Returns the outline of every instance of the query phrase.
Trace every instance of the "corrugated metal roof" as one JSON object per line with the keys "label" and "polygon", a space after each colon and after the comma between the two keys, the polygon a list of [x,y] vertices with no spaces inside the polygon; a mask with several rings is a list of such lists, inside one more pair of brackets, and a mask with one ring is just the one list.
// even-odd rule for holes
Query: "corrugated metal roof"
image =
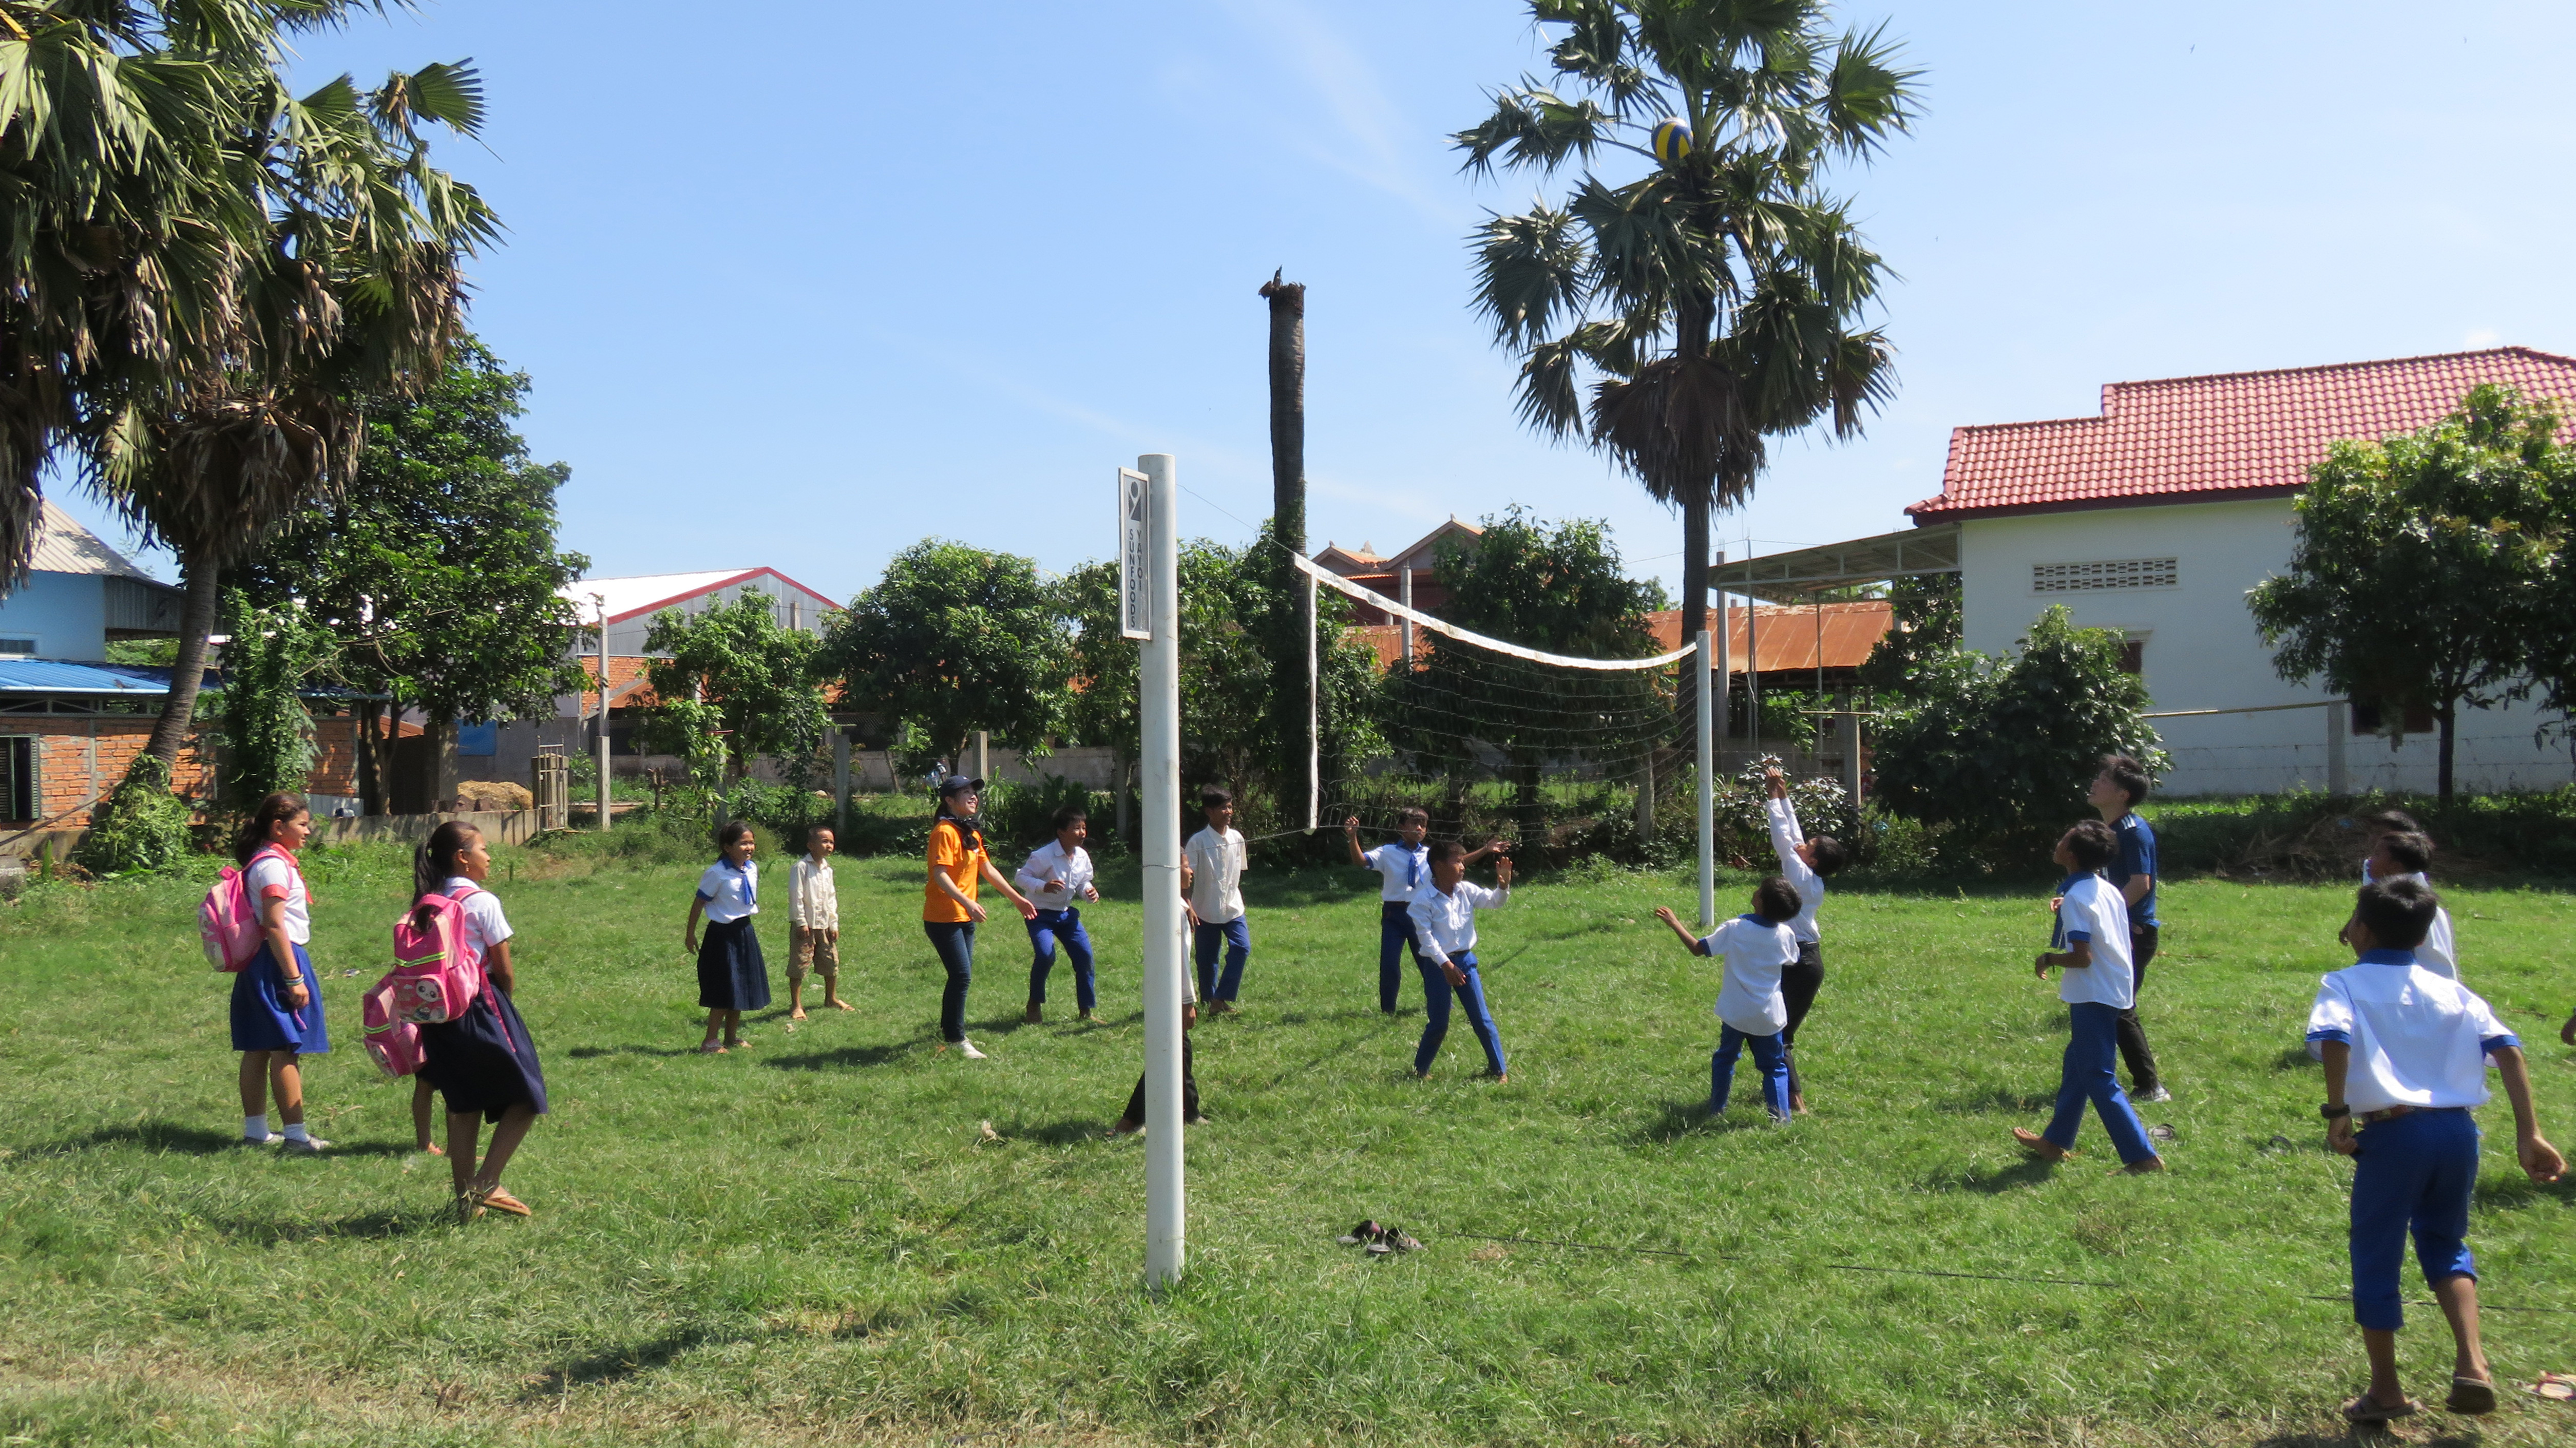
{"label": "corrugated metal roof", "polygon": [[771,577],[814,600],[822,611],[841,607],[832,598],[793,580],[772,568],[756,568],[614,578],[585,579],[559,587],[558,596],[573,603],[585,622],[594,620],[603,605],[612,624],[647,615],[759,577]]}
{"label": "corrugated metal roof", "polygon": [[[42,659],[0,659],[0,694],[95,695],[134,697],[167,696],[174,670],[169,667]],[[316,686],[298,691],[306,699],[348,700],[375,697],[336,687]],[[223,687],[219,670],[207,669],[201,686],[209,691]]]}
{"label": "corrugated metal roof", "polygon": [[156,579],[119,553],[49,500],[43,502],[31,567],[34,571],[95,576],[125,577],[165,587]]}
{"label": "corrugated metal roof", "polygon": [[[1749,659],[1749,636],[1759,644],[1759,673],[1817,669],[1820,644],[1824,669],[1850,669],[1865,661],[1892,624],[1892,606],[1883,599],[1815,605],[1759,606],[1758,628],[1753,609],[1735,607],[1728,610],[1730,671],[1745,673]],[[1680,611],[1663,609],[1646,615],[1659,651],[1680,647]]]}

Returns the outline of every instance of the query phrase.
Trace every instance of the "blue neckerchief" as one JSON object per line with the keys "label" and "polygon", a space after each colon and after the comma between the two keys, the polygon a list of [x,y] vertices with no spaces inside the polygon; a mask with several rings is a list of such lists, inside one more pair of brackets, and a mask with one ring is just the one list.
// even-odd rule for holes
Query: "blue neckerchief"
{"label": "blue neckerchief", "polygon": [[1408,890],[1418,889],[1420,879],[1420,866],[1426,852],[1418,848],[1409,846],[1405,848],[1408,866],[1408,875],[1407,886]]}
{"label": "blue neckerchief", "polygon": [[[2051,951],[2062,952],[2067,948],[2064,919],[2061,911],[2052,913],[2053,928],[2049,947]],[[2053,893],[2062,897],[2075,885],[2099,872],[2078,872],[2070,874],[2061,880]]]}
{"label": "blue neckerchief", "polygon": [[2408,966],[2416,963],[2416,952],[2412,949],[2374,949],[2360,953],[2356,963],[2385,965]]}
{"label": "blue neckerchief", "polygon": [[745,866],[720,857],[718,863],[733,871],[740,877],[744,893],[746,905],[756,909],[756,881]]}

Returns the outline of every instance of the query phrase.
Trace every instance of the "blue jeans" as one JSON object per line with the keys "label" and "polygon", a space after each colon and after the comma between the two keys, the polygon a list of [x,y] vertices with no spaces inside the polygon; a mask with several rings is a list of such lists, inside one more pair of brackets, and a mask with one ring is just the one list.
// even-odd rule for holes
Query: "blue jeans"
{"label": "blue jeans", "polygon": [[[1196,926],[1194,940],[1199,994],[1204,1000],[1236,1000],[1249,950],[1248,922],[1239,916],[1221,924],[1200,923]],[[1225,947],[1225,968],[1221,976],[1215,971],[1220,944]]]}
{"label": "blue jeans", "polygon": [[2118,1057],[2119,1010],[2103,1003],[2070,1003],[2070,1039],[2063,1058],[2061,1082],[2052,1119],[2041,1135],[2061,1149],[2072,1148],[2079,1132],[2086,1103],[2090,1100],[2101,1119],[2123,1164],[2133,1164],[2157,1156],[2140,1121],[2113,1073]]}
{"label": "blue jeans", "polygon": [[923,927],[946,971],[947,977],[942,996],[941,1027],[943,1040],[954,1043],[965,1040],[964,1011],[971,980],[975,924],[971,922],[925,922]]}
{"label": "blue jeans", "polygon": [[1453,994],[1463,1001],[1469,1023],[1485,1053],[1490,1071],[1499,1076],[1506,1072],[1504,1049],[1486,1003],[1472,953],[1461,953],[1450,958],[1464,972],[1464,984],[1453,988],[1440,966],[1417,956],[1424,986],[1427,1020],[1414,1060],[1416,1075],[1426,1072],[1439,1052],[1448,1027]]}
{"label": "blue jeans", "polygon": [[2403,1326],[2400,1283],[2405,1242],[2411,1228],[2419,1264],[2429,1284],[2476,1274],[2474,1259],[2464,1241],[2481,1140],[2474,1118],[2466,1110],[2418,1111],[2361,1128],[2350,1208],[2349,1249],[2352,1267],[2354,1317],[2363,1328],[2394,1331]]}
{"label": "blue jeans", "polygon": [[1033,949],[1028,1001],[1033,1007],[1046,1001],[1046,981],[1054,963],[1059,941],[1074,970],[1078,1008],[1087,1014],[1096,1006],[1096,983],[1093,952],[1076,906],[1058,910],[1042,910],[1025,923]]}
{"label": "blue jeans", "polygon": [[1379,973],[1379,992],[1382,1012],[1392,1013],[1396,1010],[1400,992],[1402,959],[1408,947],[1419,961],[1420,951],[1407,901],[1382,901]]}
{"label": "blue jeans", "polygon": [[1785,1122],[1791,1115],[1788,1049],[1780,1032],[1755,1037],[1722,1022],[1720,1047],[1713,1055],[1709,1109],[1712,1115],[1724,1113],[1731,1093],[1732,1077],[1741,1052],[1749,1046],[1762,1079],[1764,1104],[1774,1118]]}

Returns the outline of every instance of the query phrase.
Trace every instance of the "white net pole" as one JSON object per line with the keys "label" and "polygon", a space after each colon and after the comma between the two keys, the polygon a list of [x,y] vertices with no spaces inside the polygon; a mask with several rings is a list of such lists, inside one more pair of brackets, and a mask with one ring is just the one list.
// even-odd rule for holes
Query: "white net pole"
{"label": "white net pole", "polygon": [[1319,821],[1321,785],[1320,767],[1319,648],[1314,574],[1308,572],[1303,579],[1303,613],[1309,625],[1306,652],[1307,713],[1306,732],[1309,748],[1305,832],[1311,835],[1317,829]]}
{"label": "white net pole", "polygon": [[1149,1287],[1159,1290],[1179,1282],[1186,1258],[1181,1079],[1183,977],[1179,754],[1176,478],[1173,456],[1151,453],[1138,459],[1138,470],[1148,478],[1151,636],[1140,648],[1140,766],[1143,801],[1143,866],[1147,1220],[1146,1276]]}

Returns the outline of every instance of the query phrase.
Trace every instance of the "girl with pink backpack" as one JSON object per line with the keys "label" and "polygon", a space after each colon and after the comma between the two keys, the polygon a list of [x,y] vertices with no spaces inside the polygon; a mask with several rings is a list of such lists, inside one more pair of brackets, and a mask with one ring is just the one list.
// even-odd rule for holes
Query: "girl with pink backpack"
{"label": "girl with pink backpack", "polygon": [[[460,1224],[473,1221],[487,1209],[525,1217],[532,1209],[501,1187],[502,1172],[547,1102],[544,1078],[530,1035],[512,1000],[515,982],[509,943],[514,934],[495,895],[482,887],[492,863],[484,837],[472,825],[451,821],[439,825],[415,853],[416,906],[409,920],[415,932],[429,927],[440,896],[455,902],[462,916],[459,935],[466,973],[474,977],[471,999],[451,1019],[417,1026],[424,1055],[418,1073],[446,1099],[448,1150]],[[477,1163],[481,1129],[487,1119],[494,1127],[488,1150]]]}
{"label": "girl with pink backpack", "polygon": [[[256,916],[260,947],[235,974],[230,1005],[231,1046],[242,1054],[239,1076],[245,1144],[283,1143],[288,1151],[315,1154],[331,1145],[307,1131],[299,1062],[301,1056],[327,1053],[330,1047],[318,979],[304,947],[310,938],[310,900],[295,855],[311,832],[309,811],[300,795],[280,792],[264,799],[236,836],[233,855],[243,868],[242,886]],[[273,1088],[282,1130],[272,1135],[267,1115],[267,1097]]]}

